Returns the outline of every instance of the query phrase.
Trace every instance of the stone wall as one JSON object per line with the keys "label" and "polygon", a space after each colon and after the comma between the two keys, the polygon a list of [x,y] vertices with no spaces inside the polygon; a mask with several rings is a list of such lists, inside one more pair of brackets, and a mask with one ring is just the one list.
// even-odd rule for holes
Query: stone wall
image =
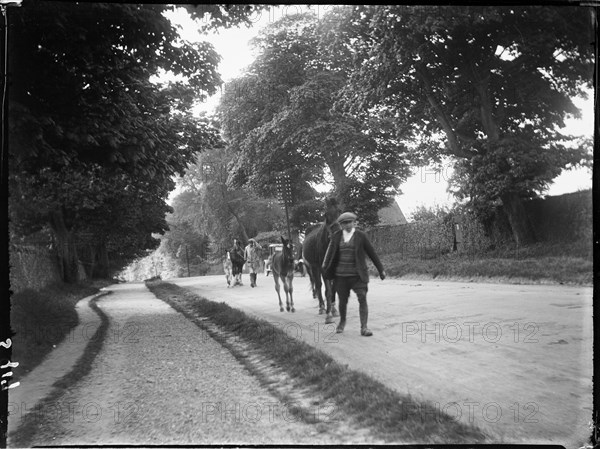
{"label": "stone wall", "polygon": [[39,245],[10,245],[9,255],[10,271],[10,288],[15,293],[27,289],[39,290],[48,285],[57,282],[61,282],[61,278],[56,256],[52,252],[48,247]]}

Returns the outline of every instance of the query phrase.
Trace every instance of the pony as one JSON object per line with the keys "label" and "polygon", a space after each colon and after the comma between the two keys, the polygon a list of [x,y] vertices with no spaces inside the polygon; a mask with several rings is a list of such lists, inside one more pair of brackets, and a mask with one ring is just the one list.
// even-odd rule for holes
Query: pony
{"label": "pony", "polygon": [[234,285],[242,285],[242,272],[245,261],[244,256],[244,251],[237,242],[235,239],[233,248],[229,252],[232,265],[232,274],[235,279]]}
{"label": "pony", "polygon": [[226,251],[226,256],[223,261],[223,266],[226,279],[227,283],[227,288],[231,287],[231,282],[233,277],[232,272],[232,263],[230,253],[230,251]]}
{"label": "pony", "polygon": [[[336,198],[330,197],[325,200],[326,211],[325,216],[325,221],[320,224],[308,232],[302,245],[302,254],[304,265],[309,275],[313,296],[319,303],[319,314],[327,313],[325,324],[333,323],[333,316],[337,316],[337,311],[335,308],[335,293],[333,287],[333,281],[325,279],[323,275],[322,265],[329,242],[333,233],[341,228],[337,220],[341,213],[341,209]],[[325,305],[321,291],[323,283],[325,287],[326,304]]]}
{"label": "pony", "polygon": [[286,297],[286,308],[288,312],[295,312],[292,295],[293,291],[294,263],[293,244],[282,236],[281,239],[283,246],[282,251],[276,253],[272,256],[271,267],[275,284],[275,289],[277,292],[279,300],[280,312],[284,311],[280,293],[280,279],[283,284]]}

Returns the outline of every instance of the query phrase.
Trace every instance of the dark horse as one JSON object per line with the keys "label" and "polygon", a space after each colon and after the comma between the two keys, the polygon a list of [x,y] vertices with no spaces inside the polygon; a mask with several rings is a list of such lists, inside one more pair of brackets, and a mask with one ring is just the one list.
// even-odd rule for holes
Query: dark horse
{"label": "dark horse", "polygon": [[[313,294],[313,298],[317,298],[319,302],[319,314],[326,312],[327,316],[325,322],[329,324],[333,322],[332,316],[336,316],[337,312],[335,308],[335,293],[333,287],[333,281],[327,280],[323,277],[323,271],[321,267],[332,233],[341,227],[336,221],[341,212],[341,210],[335,198],[328,198],[325,202],[326,207],[325,220],[308,233],[303,243],[302,248],[303,261],[310,278]],[[326,305],[324,303],[321,291],[322,284],[326,285],[325,286]]]}
{"label": "dark horse", "polygon": [[234,278],[234,285],[242,285],[242,272],[245,261],[244,256],[244,251],[236,239],[234,239],[234,243],[233,247],[230,251],[230,257],[232,265],[232,274]]}
{"label": "dark horse", "polygon": [[293,246],[291,242],[283,237],[281,237],[282,245],[283,243],[282,251],[276,253],[272,256],[271,267],[275,284],[275,288],[277,292],[279,300],[280,312],[284,311],[280,293],[280,280],[282,281],[286,297],[286,308],[288,312],[295,312],[292,293],[293,291],[294,264]]}

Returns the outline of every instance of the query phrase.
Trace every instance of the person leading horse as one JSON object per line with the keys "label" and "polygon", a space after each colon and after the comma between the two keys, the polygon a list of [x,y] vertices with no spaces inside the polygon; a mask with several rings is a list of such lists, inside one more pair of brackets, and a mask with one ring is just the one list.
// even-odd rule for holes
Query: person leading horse
{"label": "person leading horse", "polygon": [[[313,297],[318,299],[319,303],[319,314],[327,313],[325,323],[333,323],[333,317],[338,315],[335,306],[335,293],[333,287],[333,281],[329,279],[325,279],[321,265],[322,265],[329,242],[333,233],[341,228],[337,220],[338,217],[341,213],[341,209],[336,198],[331,197],[326,199],[325,203],[326,207],[325,221],[309,232],[306,236],[302,245],[302,255],[304,264],[309,275],[313,293]],[[325,284],[325,294],[326,304],[324,302],[320,287]]]}
{"label": "person leading horse", "polygon": [[230,256],[232,264],[232,272],[234,279],[234,285],[238,285],[242,286],[242,273],[243,267],[246,262],[244,256],[244,250],[239,240],[234,238],[232,250],[231,248],[230,252]]}

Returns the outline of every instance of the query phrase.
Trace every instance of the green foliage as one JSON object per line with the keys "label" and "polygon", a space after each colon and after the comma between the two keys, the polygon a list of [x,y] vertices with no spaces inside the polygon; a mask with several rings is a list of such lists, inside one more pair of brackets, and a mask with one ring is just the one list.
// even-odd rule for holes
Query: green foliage
{"label": "green foliage", "polygon": [[[392,120],[394,131],[400,140],[410,142],[413,161],[436,161],[445,155],[458,159],[453,183],[458,197],[470,200],[472,207],[479,212],[501,200],[512,202],[540,194],[563,169],[589,163],[591,146],[559,133],[565,118],[580,116],[571,99],[576,96],[585,97],[585,88],[591,88],[593,69],[593,33],[588,9],[577,7],[516,6],[387,6],[356,6],[346,13],[349,23],[346,27],[354,36],[360,49],[369,47],[369,58],[358,60],[349,83],[336,107],[340,110]],[[521,208],[510,205],[510,220],[516,233]]]}
{"label": "green foliage", "polygon": [[[194,100],[216,92],[220,80],[217,70],[218,56],[210,44],[181,42],[176,30],[163,14],[169,7],[162,5],[33,2],[13,11],[11,25],[10,150],[11,214],[15,232],[26,234],[50,223],[66,264],[77,260],[68,241],[77,241],[86,246],[96,241],[96,254],[109,252],[112,263],[103,270],[117,269],[158,243],[150,234],[167,230],[165,215],[170,209],[165,200],[174,185],[172,177],[183,172],[199,150],[212,147],[217,140],[217,131],[207,120],[193,118],[189,112]],[[163,71],[183,76],[184,81],[159,85],[152,82],[151,77]]]}
{"label": "green foliage", "polygon": [[462,159],[457,162],[451,181],[453,185],[451,190],[459,200],[469,200],[470,207],[483,217],[489,215],[505,192],[518,192],[522,199],[535,198],[549,187],[550,183],[567,167],[582,166],[588,165],[591,146],[563,146],[559,144],[534,144],[538,139],[533,132],[528,137],[524,130],[518,138],[506,137],[496,144],[494,148],[475,155],[468,159]]}
{"label": "green foliage", "polygon": [[440,219],[444,219],[452,214],[451,209],[446,206],[435,205],[434,207],[429,207],[422,205],[420,205],[412,212],[411,217],[412,221],[424,221]]}
{"label": "green foliage", "polygon": [[310,199],[296,190],[307,191],[306,185],[332,180],[335,192],[346,206],[360,212],[365,222],[371,224],[377,222],[377,211],[394,196],[401,181],[408,176],[408,168],[403,145],[375,120],[364,121],[351,114],[336,111],[332,108],[340,92],[347,84],[349,71],[354,67],[350,41],[342,40],[346,34],[337,33],[338,22],[328,19],[339,17],[337,9],[321,21],[309,14],[288,16],[266,28],[255,41],[258,56],[246,75],[227,84],[219,109],[225,138],[235,157],[231,179],[235,185],[250,187],[263,196],[274,196],[275,177],[283,171],[294,180],[293,193],[296,204]]}
{"label": "green foliage", "polygon": [[188,4],[182,5],[191,15],[194,18],[200,19],[202,31],[213,30],[221,28],[228,28],[241,25],[249,26],[260,18],[271,5],[225,4],[210,4],[202,3],[200,4]]}
{"label": "green foliage", "polygon": [[173,201],[173,214],[168,218],[171,229],[163,238],[171,255],[180,259],[182,254],[177,254],[181,245],[188,245],[188,257],[205,259],[211,258],[223,248],[231,245],[232,239],[236,237],[244,241],[262,231],[270,231],[285,224],[285,219],[281,208],[274,199],[258,197],[245,190],[236,188],[228,184],[228,169],[231,159],[230,154],[225,148],[221,147],[205,151],[197,157],[195,163],[190,165],[184,176],[180,180],[182,191]]}
{"label": "green foliage", "polygon": [[[564,254],[570,250],[564,247],[552,247],[548,249],[544,244],[541,250],[530,256],[527,246],[523,250],[506,252],[500,255],[494,254],[476,255],[465,253],[461,255],[449,254],[441,257],[425,259],[420,257],[408,257],[403,253],[388,254],[380,256],[389,276],[410,279],[430,279],[474,282],[484,282],[518,284],[544,284],[593,285],[593,263],[591,258]],[[373,268],[370,273],[375,276],[378,272]]]}
{"label": "green foliage", "polygon": [[589,253],[593,248],[593,206],[592,189],[556,196],[549,196],[543,199],[534,199],[526,203],[527,211],[535,226],[536,232],[540,236],[540,240],[546,242],[559,242],[575,244],[579,242],[587,243]]}
{"label": "green foliage", "polygon": [[184,221],[179,223],[173,223],[169,222],[169,230],[163,238],[165,240],[168,252],[177,259],[180,263],[184,264],[190,261],[193,263],[198,263],[208,257],[208,253],[209,239],[208,235],[201,235],[193,228],[189,222]]}

